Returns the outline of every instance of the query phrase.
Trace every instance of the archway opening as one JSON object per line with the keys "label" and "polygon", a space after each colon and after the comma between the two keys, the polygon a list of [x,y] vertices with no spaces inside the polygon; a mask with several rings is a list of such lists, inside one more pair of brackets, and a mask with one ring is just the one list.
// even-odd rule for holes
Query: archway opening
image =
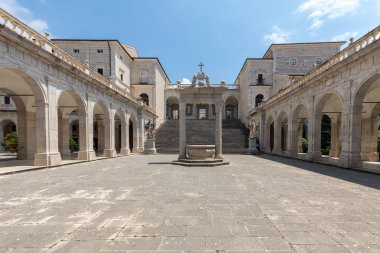
{"label": "archway opening", "polygon": [[79,135],[86,135],[85,130],[80,130],[80,121],[85,120],[79,116],[84,117],[85,113],[85,106],[79,95],[72,91],[62,91],[58,99],[57,105],[58,113],[58,143],[59,151],[63,160],[73,160],[78,159],[78,154],[81,145],[80,140],[87,138],[84,136]]}
{"label": "archway opening", "polygon": [[105,148],[107,135],[107,129],[109,132],[109,117],[107,107],[101,102],[97,102],[94,107],[93,114],[94,112],[93,119],[94,120],[93,127],[93,140],[94,150],[97,156],[103,156]]}
{"label": "archway opening", "polygon": [[269,145],[270,149],[270,152],[273,152],[274,146],[274,123],[273,121],[270,125],[270,141]]}
{"label": "archway opening", "polygon": [[167,98],[166,103],[166,119],[170,120],[171,119],[178,120],[179,118],[179,100],[177,97],[171,96]]}
{"label": "archway opening", "polygon": [[129,147],[131,152],[133,152],[134,148],[134,125],[132,120],[130,118],[129,123]]}
{"label": "archway opening", "polygon": [[16,124],[13,120],[5,119],[1,121],[1,111],[0,113],[0,153],[5,153],[0,155],[0,159],[5,158],[9,158],[10,156],[14,158],[16,157],[17,153],[16,141],[17,139],[17,129]]}
{"label": "archway opening", "polygon": [[122,139],[121,141],[122,135],[122,126],[121,117],[120,117],[118,112],[116,112],[114,118],[114,129],[115,149],[117,153],[120,153],[121,149]]}
{"label": "archway opening", "polygon": [[378,74],[370,78],[361,85],[355,97],[353,112],[354,120],[353,118],[354,126],[352,140],[353,145],[352,150],[360,152],[361,161],[366,162],[379,162],[380,140],[380,75]]}
{"label": "archway opening", "polygon": [[231,96],[227,98],[225,104],[225,119],[228,120],[238,119],[238,101],[236,97],[232,96]]}
{"label": "archway opening", "polygon": [[342,140],[341,139],[341,125],[342,103],[340,97],[334,93],[329,93],[322,97],[318,104],[316,108],[315,125],[317,136],[315,136],[316,142],[315,150],[320,150],[322,156],[329,157],[339,158],[341,151]]}
{"label": "archway opening", "polygon": [[299,157],[304,155],[308,152],[309,148],[309,142],[308,133],[309,135],[308,126],[309,128],[308,121],[308,111],[305,105],[300,104],[302,105],[297,106],[293,114],[293,129],[291,139],[292,137],[292,145],[291,149],[296,157]]}
{"label": "archway opening", "polygon": [[140,98],[143,102],[145,105],[149,106],[149,97],[146,93],[142,93],[141,95],[140,93]]}
{"label": "archway opening", "polygon": [[[47,152],[47,148],[46,144],[43,140],[46,136],[47,131],[46,127],[45,100],[42,89],[40,87],[34,79],[23,71],[12,68],[0,68],[0,97],[7,97],[6,110],[2,110],[0,116],[6,114],[13,119],[15,124],[17,124],[17,130],[16,128],[18,142],[15,150],[17,153],[17,159],[22,160],[34,160],[35,165],[40,165],[39,162],[43,163],[47,161],[40,160],[36,163],[35,154]],[[32,165],[32,161],[26,161],[21,163]],[[11,130],[15,126],[11,125],[7,130]],[[38,117],[39,121],[35,121]]]}
{"label": "archway opening", "polygon": [[258,94],[257,96],[256,94],[255,101],[255,107],[259,106],[262,102],[264,99],[264,95],[260,94]]}

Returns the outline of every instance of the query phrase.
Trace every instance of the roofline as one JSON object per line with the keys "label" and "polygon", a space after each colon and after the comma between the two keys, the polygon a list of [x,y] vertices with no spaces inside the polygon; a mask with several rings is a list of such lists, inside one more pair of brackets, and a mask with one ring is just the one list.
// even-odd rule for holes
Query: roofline
{"label": "roofline", "polygon": [[329,41],[325,42],[308,42],[290,43],[275,43],[271,44],[265,53],[263,57],[263,58],[266,57],[267,53],[270,51],[273,46],[277,46],[292,45],[303,45],[320,44],[338,44],[342,45],[346,43],[348,41]]}
{"label": "roofline", "polygon": [[129,58],[133,61],[133,58],[124,47],[122,43],[119,40],[115,39],[51,39],[51,41],[81,41],[98,42],[117,42],[125,53],[127,54]]}
{"label": "roofline", "polygon": [[243,70],[244,67],[248,61],[255,60],[273,60],[273,58],[246,58],[246,59],[239,72],[239,73],[234,82],[235,85],[240,75]]}
{"label": "roofline", "polygon": [[165,70],[162,65],[158,57],[134,57],[133,60],[142,60],[146,59],[149,60],[149,59],[153,60],[157,60],[157,62],[158,62],[166,77],[169,83],[171,83],[171,81]]}

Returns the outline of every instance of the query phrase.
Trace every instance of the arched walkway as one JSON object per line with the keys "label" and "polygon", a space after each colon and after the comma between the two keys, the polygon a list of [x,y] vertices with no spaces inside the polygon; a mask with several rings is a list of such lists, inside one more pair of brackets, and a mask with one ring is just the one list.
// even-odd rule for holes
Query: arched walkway
{"label": "arched walkway", "polygon": [[18,136],[19,142],[17,155],[19,160],[34,160],[34,165],[44,165],[61,164],[61,159],[56,146],[53,145],[54,143],[49,144],[48,131],[49,131],[46,113],[48,109],[43,90],[33,78],[24,71],[14,68],[4,68],[0,68],[0,93],[10,96],[15,103],[17,112]]}
{"label": "arched walkway", "polygon": [[364,82],[357,91],[355,96],[353,108],[353,120],[352,153],[355,154],[360,153],[360,160],[366,162],[379,162],[379,157],[378,148],[379,142],[380,102],[380,74],[376,74]]}
{"label": "arched walkway", "polygon": [[126,118],[126,114],[120,109],[119,109],[115,111],[114,121],[114,125],[115,129],[114,133],[115,137],[115,146],[116,152],[121,154],[122,155],[127,155],[130,153],[128,141],[128,134],[129,136],[128,130],[129,126]]}
{"label": "arched walkway", "polygon": [[114,132],[113,125],[113,121],[110,116],[110,111],[108,107],[104,103],[100,101],[94,105],[93,114],[94,123],[93,136],[94,149],[97,155],[97,156],[116,157],[116,152],[114,148],[112,134],[113,130]]}
{"label": "arched walkway", "polygon": [[173,119],[178,120],[179,118],[179,100],[178,98],[174,96],[171,96],[167,98],[166,103],[166,119]]}
{"label": "arched walkway", "polygon": [[275,135],[274,128],[274,121],[272,116],[270,116],[267,121],[266,124],[265,143],[265,147],[264,147],[266,152],[272,153],[274,150],[274,133]]}
{"label": "arched walkway", "polygon": [[138,153],[138,145],[137,120],[135,116],[136,115],[131,115],[129,121],[129,146],[132,153]]}
{"label": "arched walkway", "polygon": [[299,104],[293,112],[292,125],[291,134],[290,138],[291,138],[290,148],[291,156],[298,158],[304,158],[305,154],[309,151],[309,142],[308,137],[309,131],[308,117],[309,117],[307,108],[304,104]]}
{"label": "arched walkway", "polygon": [[238,104],[239,106],[238,100],[237,98],[233,96],[229,96],[226,100],[225,105],[225,119],[230,120],[239,118],[238,117]]}
{"label": "arched walkway", "polygon": [[78,151],[85,151],[87,148],[86,141],[87,143],[86,120],[86,108],[85,104],[80,96],[76,92],[69,90],[71,91],[62,91],[59,96],[57,104],[58,112],[58,140],[59,150],[63,159],[67,160],[76,159],[78,158]]}
{"label": "arched walkway", "polygon": [[323,96],[319,101],[316,107],[315,114],[315,122],[314,126],[315,130],[314,151],[314,160],[320,160],[322,155],[325,157],[333,157],[336,161],[339,157],[341,152],[341,145],[342,141],[341,134],[341,116],[343,108],[342,101],[341,97],[334,93],[328,93]]}
{"label": "arched walkway", "polygon": [[285,112],[281,112],[278,117],[276,126],[275,131],[274,152],[280,154],[287,154],[288,150],[289,150],[288,129],[288,116]]}

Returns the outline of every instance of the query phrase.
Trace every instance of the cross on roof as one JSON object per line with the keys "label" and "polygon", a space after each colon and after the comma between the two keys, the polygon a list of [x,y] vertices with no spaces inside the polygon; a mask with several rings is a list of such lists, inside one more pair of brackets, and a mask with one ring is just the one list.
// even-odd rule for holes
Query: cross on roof
{"label": "cross on roof", "polygon": [[203,72],[203,68],[204,64],[202,62],[198,65],[200,68],[200,72]]}

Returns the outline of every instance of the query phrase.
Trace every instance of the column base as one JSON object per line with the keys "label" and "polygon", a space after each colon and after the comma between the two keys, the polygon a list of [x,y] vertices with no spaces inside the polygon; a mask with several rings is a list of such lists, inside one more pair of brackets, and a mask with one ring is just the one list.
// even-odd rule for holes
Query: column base
{"label": "column base", "polygon": [[145,154],[157,154],[157,151],[155,147],[155,140],[153,139],[147,139],[145,143]]}
{"label": "column base", "polygon": [[322,155],[321,151],[314,151],[316,152],[311,152],[309,153],[308,151],[308,154],[312,155],[311,156],[311,160],[315,162],[318,162],[322,160]]}
{"label": "column base", "polygon": [[57,166],[62,165],[62,161],[60,153],[36,153],[34,159],[34,165],[37,166],[46,166],[48,167],[53,166]]}
{"label": "column base", "polygon": [[114,149],[104,149],[104,155],[105,157],[109,157],[111,158],[116,157],[116,150]]}
{"label": "column base", "polygon": [[89,161],[94,160],[96,159],[96,155],[94,150],[89,150],[85,151],[79,151],[78,154],[78,160],[84,160]]}
{"label": "column base", "polygon": [[361,155],[361,160],[366,161],[374,162],[378,162],[379,160],[379,153],[377,152],[362,152]]}
{"label": "column base", "polygon": [[130,149],[128,148],[121,148],[120,153],[121,155],[126,156],[130,155]]}
{"label": "column base", "polygon": [[249,139],[249,147],[247,151],[247,154],[256,155],[258,155],[260,153],[257,148],[257,140],[255,139]]}

